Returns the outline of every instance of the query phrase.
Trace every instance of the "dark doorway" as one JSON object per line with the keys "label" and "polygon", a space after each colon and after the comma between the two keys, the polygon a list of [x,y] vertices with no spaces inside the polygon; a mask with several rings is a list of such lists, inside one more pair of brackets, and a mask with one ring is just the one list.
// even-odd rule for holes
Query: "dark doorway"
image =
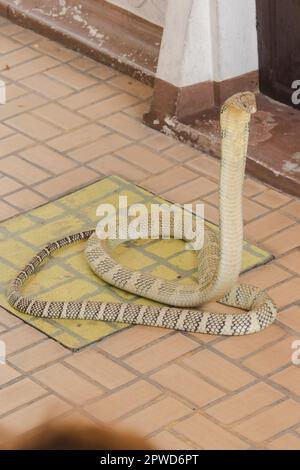
{"label": "dark doorway", "polygon": [[260,88],[263,93],[277,100],[300,109],[300,0],[256,0],[257,6],[258,39],[259,43],[260,79]]}

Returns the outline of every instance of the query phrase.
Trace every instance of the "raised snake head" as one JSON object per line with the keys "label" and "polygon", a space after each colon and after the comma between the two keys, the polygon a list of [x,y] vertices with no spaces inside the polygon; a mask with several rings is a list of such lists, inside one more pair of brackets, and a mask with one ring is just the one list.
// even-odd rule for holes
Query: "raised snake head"
{"label": "raised snake head", "polygon": [[235,108],[250,114],[254,114],[257,111],[256,100],[254,93],[246,91],[247,92],[241,92],[234,95],[227,99],[225,103],[224,102],[223,110],[225,110],[231,107]]}

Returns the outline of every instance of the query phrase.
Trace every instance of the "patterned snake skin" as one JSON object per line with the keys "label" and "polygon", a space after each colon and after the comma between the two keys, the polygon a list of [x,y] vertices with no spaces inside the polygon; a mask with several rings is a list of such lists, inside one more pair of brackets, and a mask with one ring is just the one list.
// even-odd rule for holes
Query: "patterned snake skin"
{"label": "patterned snake skin", "polygon": [[[74,234],[47,245],[30,261],[9,286],[8,299],[11,305],[21,312],[42,318],[98,320],[155,326],[185,331],[222,335],[246,335],[261,331],[275,320],[277,312],[276,307],[267,293],[253,286],[237,284],[242,260],[243,236],[242,193],[249,134],[250,115],[256,111],[255,97],[252,93],[246,92],[235,95],[226,101],[221,112],[222,158],[220,181],[220,232],[218,236],[211,228],[206,229],[204,246],[198,253],[198,284],[183,285],[173,281],[167,281],[151,275],[132,270],[119,264],[113,257],[113,249],[125,240],[100,240],[93,230]],[[122,304],[91,301],[83,302],[45,301],[22,296],[21,289],[24,283],[52,253],[68,245],[82,240],[87,240],[85,252],[86,258],[91,268],[98,276],[116,287],[165,304],[170,306],[144,306],[127,303]],[[211,300],[217,300],[225,305],[242,308],[247,312],[233,314],[212,313],[189,308],[197,306]],[[162,233],[163,229],[162,223],[160,227]],[[171,231],[175,229],[172,224]]]}

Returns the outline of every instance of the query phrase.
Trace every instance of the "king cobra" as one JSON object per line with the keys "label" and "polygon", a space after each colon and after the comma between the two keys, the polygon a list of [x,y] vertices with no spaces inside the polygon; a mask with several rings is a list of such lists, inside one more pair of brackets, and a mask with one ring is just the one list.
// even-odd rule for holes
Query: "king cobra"
{"label": "king cobra", "polygon": [[[247,91],[233,96],[226,101],[221,110],[221,124],[222,154],[220,176],[219,205],[219,234],[209,227],[205,230],[204,245],[197,253],[198,261],[198,283],[183,285],[176,281],[167,281],[146,273],[135,271],[119,264],[113,255],[114,248],[125,241],[99,239],[94,230],[73,234],[47,245],[26,265],[9,286],[8,299],[11,306],[23,313],[43,318],[79,320],[96,320],[163,327],[188,332],[195,332],[219,335],[246,335],[261,331],[274,321],[277,313],[276,307],[267,293],[253,286],[237,284],[242,262],[243,235],[242,195],[249,135],[250,115],[256,112],[255,96]],[[85,254],[87,261],[94,272],[107,283],[124,290],[166,305],[138,305],[130,303],[116,303],[96,301],[45,301],[23,296],[21,290],[24,283],[51,254],[67,245],[86,239]],[[216,300],[225,305],[244,309],[243,313],[213,313],[193,308],[212,300]],[[171,237],[175,226],[171,224]]]}

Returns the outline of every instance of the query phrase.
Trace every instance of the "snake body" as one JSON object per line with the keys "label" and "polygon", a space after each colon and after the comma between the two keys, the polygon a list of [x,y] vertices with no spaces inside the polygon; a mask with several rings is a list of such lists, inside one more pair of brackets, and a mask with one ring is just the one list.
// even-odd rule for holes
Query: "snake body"
{"label": "snake body", "polygon": [[[93,230],[74,234],[47,245],[31,260],[10,284],[7,295],[10,304],[21,312],[42,318],[98,320],[163,327],[184,331],[224,335],[246,335],[261,331],[275,320],[277,312],[276,306],[266,292],[252,286],[237,284],[242,262],[243,236],[242,194],[249,135],[249,125],[251,116],[256,110],[255,96],[251,93],[245,92],[233,96],[226,101],[221,110],[222,155],[219,196],[220,214],[220,230],[218,235],[210,228],[206,229],[204,246],[198,253],[198,284],[182,285],[175,281],[167,281],[151,275],[132,270],[119,264],[113,255],[113,249],[125,240],[100,240]],[[93,271],[100,277],[110,284],[127,291],[163,303],[167,306],[140,305],[93,301],[82,302],[72,301],[44,301],[23,296],[21,289],[24,283],[51,254],[67,245],[87,239],[85,251],[86,258]],[[191,308],[212,300],[217,300],[225,305],[242,308],[245,312],[236,314],[226,313],[212,313]],[[172,223],[171,232],[175,230]]]}

